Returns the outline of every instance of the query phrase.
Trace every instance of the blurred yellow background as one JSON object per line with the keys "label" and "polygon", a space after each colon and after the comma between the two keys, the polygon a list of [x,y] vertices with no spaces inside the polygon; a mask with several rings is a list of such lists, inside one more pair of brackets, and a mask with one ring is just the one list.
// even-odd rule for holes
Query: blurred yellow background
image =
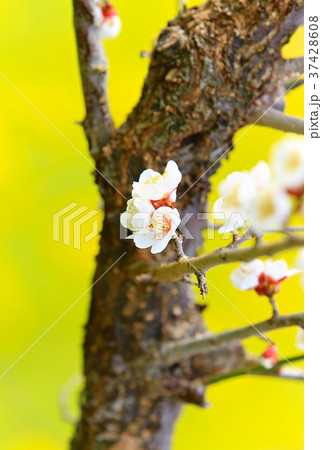
{"label": "blurred yellow background", "polygon": [[[60,315],[86,291],[91,284],[98,247],[96,238],[79,251],[52,240],[52,216],[72,201],[98,210],[99,197],[92,175],[92,168],[0,75],[2,168],[0,182],[2,190],[1,253],[1,293],[0,328],[1,344],[0,367],[1,374],[46,331]],[[1,29],[0,50],[2,59],[1,73],[18,89],[89,159],[88,150],[82,129],[75,123],[85,117],[72,21],[72,1],[11,0],[0,4]],[[65,382],[82,368],[81,346],[90,297],[88,292],[0,380],[0,448],[4,450],[65,450],[74,427],[63,420],[58,404],[58,396]],[[295,450],[303,448],[303,386],[301,382],[254,377],[244,377],[223,382],[208,389],[209,410],[186,405],[176,427],[173,450],[187,450],[198,448],[205,450]],[[118,39],[106,43],[110,67],[110,97],[113,116],[119,125],[137,101],[148,66],[148,59],[140,59],[140,52],[151,48],[153,38],[177,10],[177,0],[115,0],[123,22],[123,30]],[[210,204],[216,200],[218,183],[233,170],[249,169],[260,159],[266,160],[272,143],[281,137],[283,133],[254,126],[238,143],[218,174],[214,178]],[[267,302],[253,293],[236,291],[228,279],[233,266],[216,268],[208,273],[210,280],[252,323],[267,318],[270,312]],[[209,328],[216,331],[245,324],[245,320],[210,286],[205,315]],[[282,314],[303,310],[303,293],[298,276],[285,282],[277,299]],[[291,356],[300,352],[294,347],[296,328],[270,333],[283,354]],[[303,87],[287,94],[287,112],[303,116]],[[299,29],[284,51],[284,56],[291,57],[303,55],[303,30]],[[251,352],[259,353],[265,348],[264,342],[254,337],[246,343]],[[296,259],[297,253],[293,251],[283,255],[291,265]],[[215,246],[212,240],[204,245],[207,252]],[[237,133],[236,140],[244,133],[244,129]]]}

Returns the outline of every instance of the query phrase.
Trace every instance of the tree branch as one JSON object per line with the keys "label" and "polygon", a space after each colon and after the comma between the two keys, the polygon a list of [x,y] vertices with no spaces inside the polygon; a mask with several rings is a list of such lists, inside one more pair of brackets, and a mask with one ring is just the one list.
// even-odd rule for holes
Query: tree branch
{"label": "tree branch", "polygon": [[236,236],[233,235],[233,240],[227,246],[227,248],[236,248],[240,247],[243,243],[248,241],[254,238],[256,236],[250,231],[248,230],[246,231],[240,235]]}
{"label": "tree branch", "polygon": [[284,62],[284,66],[283,70],[285,75],[287,76],[291,75],[293,76],[297,75],[298,76],[304,73],[304,58],[303,56],[301,57],[285,59]]}
{"label": "tree branch", "polygon": [[280,233],[284,234],[300,232],[304,232],[304,227],[296,227],[290,226],[288,227],[272,229],[268,229],[264,230],[264,233]]}
{"label": "tree branch", "polygon": [[84,128],[92,156],[97,159],[102,149],[107,143],[111,132],[114,128],[109,109],[107,90],[107,62],[103,46],[101,42],[100,35],[99,25],[98,21],[101,16],[101,12],[97,2],[94,0],[73,0],[74,10],[74,24],[76,35],[79,63],[86,109],[86,117],[83,123]]}
{"label": "tree branch", "polygon": [[276,109],[272,108],[266,112],[262,111],[258,112],[254,115],[252,119],[256,122],[256,125],[267,127],[287,132],[295,133],[300,134],[304,134],[304,119],[294,116],[288,115]]}
{"label": "tree branch", "polygon": [[209,385],[217,383],[222,381],[240,376],[247,375],[255,375],[272,376],[280,378],[289,379],[294,379],[303,381],[304,377],[297,373],[292,374],[286,373],[281,372],[281,368],[285,365],[290,363],[294,363],[300,361],[304,359],[304,353],[303,355],[299,355],[278,361],[278,363],[271,369],[264,369],[262,365],[256,365],[252,367],[247,366],[243,369],[232,372],[228,374],[214,376],[209,379],[207,384]]}
{"label": "tree branch", "polygon": [[263,244],[260,243],[252,247],[242,248],[226,247],[217,249],[212,252],[196,257],[183,259],[166,265],[157,266],[150,263],[146,264],[145,262],[137,263],[133,263],[132,268],[132,273],[138,275],[143,273],[147,273],[151,274],[151,278],[156,281],[165,280],[176,280],[181,278],[188,274],[198,272],[203,272],[213,267],[224,264],[238,262],[249,261],[262,256],[269,256],[285,250],[303,246],[304,242],[303,238],[294,236],[290,236],[286,239],[275,243]]}
{"label": "tree branch", "polygon": [[170,365],[177,361],[202,353],[208,352],[220,344],[244,339],[260,334],[277,329],[294,326],[299,326],[304,327],[304,313],[298,313],[296,314],[280,316],[252,325],[234,330],[230,330],[219,334],[212,334],[199,338],[188,339],[171,343],[164,344],[161,350],[161,354],[165,365]]}
{"label": "tree branch", "polygon": [[178,0],[178,7],[179,13],[185,9],[185,0]]}
{"label": "tree branch", "polygon": [[299,57],[297,58],[293,58],[282,60],[279,65],[279,70],[281,78],[284,84],[285,90],[294,89],[303,84],[304,80],[298,77],[304,73],[304,57]]}

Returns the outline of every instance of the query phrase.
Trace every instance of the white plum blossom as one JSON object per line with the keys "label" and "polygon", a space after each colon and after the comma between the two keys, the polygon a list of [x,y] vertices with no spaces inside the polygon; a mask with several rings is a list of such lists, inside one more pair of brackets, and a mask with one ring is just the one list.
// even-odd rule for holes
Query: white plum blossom
{"label": "white plum blossom", "polygon": [[219,233],[229,232],[241,227],[248,218],[248,213],[245,207],[247,200],[250,196],[249,184],[249,175],[241,172],[232,172],[219,186],[219,191],[222,197],[217,200],[214,205],[213,210],[215,214],[225,213],[225,220],[229,219],[233,213],[240,213],[236,216],[238,220],[234,223],[229,223],[228,221],[219,229]]}
{"label": "white plum blossom", "polygon": [[259,275],[263,272],[264,268],[264,264],[260,259],[256,259],[248,263],[243,263],[236,269],[232,272],[230,277],[233,285],[238,289],[242,290],[246,290],[253,289],[258,285],[258,281]]}
{"label": "white plum blossom", "polygon": [[127,238],[133,239],[135,245],[139,248],[146,248],[150,247],[153,254],[158,253],[164,250],[173,236],[181,221],[179,212],[174,207],[177,188],[183,176],[174,161],[169,161],[163,174],[150,169],[143,171],[139,178],[139,181],[133,183],[132,197],[127,203],[127,209],[121,216],[121,223],[123,227],[130,229],[134,233]]}
{"label": "white plum blossom", "polygon": [[261,232],[268,228],[276,226],[284,226],[292,211],[292,203],[288,194],[284,188],[279,184],[273,183],[269,166],[265,162],[261,161],[249,171],[239,172],[234,172],[227,177],[219,186],[219,192],[221,196],[215,203],[213,210],[218,219],[220,214],[224,215],[225,224],[218,229],[219,233],[228,233],[243,227],[248,224],[256,234]]}
{"label": "white plum blossom", "polygon": [[280,288],[280,283],[284,280],[300,272],[299,270],[293,269],[289,270],[287,264],[284,260],[280,260],[274,261],[269,258],[266,262],[256,259],[248,263],[241,263],[241,265],[231,273],[231,280],[233,285],[240,290],[255,290],[260,297],[264,295],[268,296],[279,292]]}
{"label": "white plum blossom", "polygon": [[290,194],[299,197],[303,195],[304,191],[304,139],[301,137],[290,135],[281,139],[272,147],[271,166],[276,179],[277,184]]}
{"label": "white plum blossom", "polygon": [[284,226],[292,211],[292,203],[288,195],[278,187],[270,183],[259,190],[250,202],[249,206],[250,208],[250,221],[251,225],[255,230],[262,231],[266,228],[277,226]]}
{"label": "white plum blossom", "polygon": [[[149,222],[146,222],[142,228],[136,231],[131,235],[127,237],[134,240],[135,245],[139,248],[143,249],[151,247],[151,253],[154,254],[162,252],[165,249],[180,223],[181,219],[178,210],[163,206],[155,210],[152,215]],[[144,223],[144,219],[142,219],[142,224]],[[142,213],[141,214],[146,216],[146,214]]]}
{"label": "white plum blossom", "polygon": [[273,344],[268,346],[262,354],[260,360],[262,366],[266,369],[271,369],[277,364],[278,360],[278,356],[277,351],[275,345],[274,346]]}
{"label": "white plum blossom", "polygon": [[172,207],[176,199],[176,191],[178,186],[182,179],[182,175],[177,165],[174,161],[169,161],[163,174],[150,169],[143,171],[139,178],[139,181],[133,183],[132,196],[147,199],[151,201],[155,208],[162,206],[168,206]]}
{"label": "white plum blossom", "polygon": [[108,1],[104,0],[100,2],[100,6],[102,14],[102,22],[100,26],[100,32],[101,38],[106,39],[112,39],[118,36],[121,30],[122,25],[121,20],[113,4]]}
{"label": "white plum blossom", "polygon": [[[251,215],[251,210],[250,206],[259,191],[264,188],[269,183],[271,176],[270,169],[265,162],[261,161],[250,171],[234,172],[227,177],[219,186],[219,192],[221,196],[215,203],[213,209],[214,214],[220,214],[224,213],[226,223],[219,229],[219,233],[230,232],[242,227],[246,221],[248,221]],[[229,219],[234,215],[234,220]]]}

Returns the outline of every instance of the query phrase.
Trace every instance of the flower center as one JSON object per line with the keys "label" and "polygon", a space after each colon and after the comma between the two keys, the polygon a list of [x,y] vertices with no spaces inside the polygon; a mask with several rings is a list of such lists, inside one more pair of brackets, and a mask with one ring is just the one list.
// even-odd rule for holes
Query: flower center
{"label": "flower center", "polygon": [[290,170],[291,171],[295,170],[301,167],[302,165],[302,160],[301,155],[297,152],[293,152],[286,163],[286,169]]}
{"label": "flower center", "polygon": [[154,220],[152,226],[154,228],[156,235],[156,239],[161,239],[165,237],[171,230],[172,226],[172,221],[168,214],[160,213],[156,212],[154,216]]}
{"label": "flower center", "polygon": [[275,206],[274,201],[270,193],[267,193],[262,200],[261,204],[259,206],[260,216],[266,218],[264,217],[268,217],[273,214],[275,210]]}
{"label": "flower center", "polygon": [[258,295],[263,296],[267,296],[275,294],[279,292],[280,288],[280,283],[285,277],[282,279],[277,281],[272,278],[272,277],[267,275],[263,272],[259,275],[258,280],[258,285],[255,289]]}
{"label": "flower center", "polygon": [[233,186],[231,190],[225,199],[225,203],[227,206],[227,207],[240,209],[241,207],[241,203],[239,197],[239,192],[241,184],[242,183],[239,183],[234,186]]}
{"label": "flower center", "polygon": [[144,182],[145,185],[156,184],[160,185],[161,184],[164,182],[164,177],[160,174],[153,177],[151,177]]}

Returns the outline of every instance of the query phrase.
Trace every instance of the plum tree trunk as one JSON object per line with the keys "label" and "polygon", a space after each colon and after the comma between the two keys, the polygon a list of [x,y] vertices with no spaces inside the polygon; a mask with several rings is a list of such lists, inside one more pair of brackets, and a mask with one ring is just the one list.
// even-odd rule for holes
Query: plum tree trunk
{"label": "plum tree trunk", "polygon": [[139,103],[122,126],[115,130],[109,112],[105,89],[106,75],[105,59],[94,21],[94,6],[91,0],[74,0],[75,26],[87,114],[84,125],[90,148],[98,169],[96,180],[105,205],[105,214],[90,309],[84,344],[84,371],[86,382],[81,408],[81,416],[71,446],[72,450],[130,449],[166,450],[170,448],[173,426],[184,401],[204,405],[204,376],[222,374],[245,365],[245,351],[239,342],[223,344],[211,352],[168,366],[161,359],[160,348],[162,343],[205,334],[206,328],[189,285],[182,282],[152,282],[143,277],[134,277],[132,269],[138,261],[165,263],[175,258],[171,244],[163,254],[154,256],[148,251],[135,249],[132,242],[120,238],[120,213],[125,210],[133,182],[146,167],[163,172],[167,160],[173,159],[177,162],[184,175],[178,194],[178,207],[183,217],[186,212],[194,213],[187,226],[195,238],[185,243],[185,253],[193,257],[202,242],[201,235],[204,223],[196,218],[197,213],[207,211],[207,194],[210,188],[209,178],[219,168],[219,158],[228,156],[234,132],[247,123],[256,111],[268,109],[284,91],[279,71],[282,63],[281,49],[301,22],[302,0],[263,1],[213,0],[183,13],[163,29],[153,49],[150,67]]}

